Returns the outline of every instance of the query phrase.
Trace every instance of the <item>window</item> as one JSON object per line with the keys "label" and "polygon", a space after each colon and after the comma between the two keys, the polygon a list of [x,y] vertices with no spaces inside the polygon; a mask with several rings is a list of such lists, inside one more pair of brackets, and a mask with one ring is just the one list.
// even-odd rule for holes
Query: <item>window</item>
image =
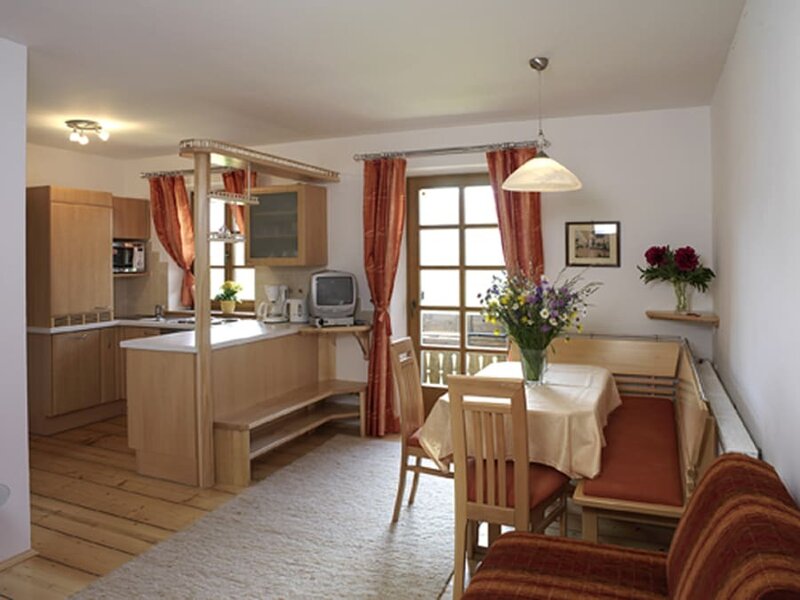
{"label": "window", "polygon": [[423,387],[440,388],[445,385],[446,375],[453,373],[475,373],[490,363],[505,360],[508,344],[505,334],[482,320],[479,297],[491,284],[493,276],[503,274],[504,263],[493,193],[486,175],[463,175],[459,176],[409,178],[408,253],[409,330],[420,353],[419,360]]}
{"label": "window", "polygon": [[[237,305],[237,310],[253,311],[255,296],[255,268],[245,267],[245,247],[244,243],[227,244],[223,242],[211,242],[209,254],[210,274],[210,289],[212,301],[212,308],[219,308],[218,303],[213,301],[224,281],[233,280],[242,285],[243,289],[238,295],[241,304]],[[209,202],[209,215],[210,231],[218,231],[224,225],[233,230],[233,218],[228,205],[221,202]]]}

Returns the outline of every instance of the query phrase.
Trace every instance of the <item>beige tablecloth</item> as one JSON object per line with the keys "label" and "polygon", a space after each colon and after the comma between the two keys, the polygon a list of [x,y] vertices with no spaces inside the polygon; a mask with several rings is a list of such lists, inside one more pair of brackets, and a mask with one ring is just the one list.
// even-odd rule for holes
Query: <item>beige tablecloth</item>
{"label": "beige tablecloth", "polygon": [[[574,478],[580,477],[591,478],[600,471],[601,449],[605,444],[603,432],[608,416],[621,402],[614,380],[609,371],[600,367],[568,364],[551,364],[546,371],[544,385],[526,388],[528,419],[529,457],[531,461],[549,465]],[[445,394],[434,405],[420,432],[420,442],[429,455],[435,458],[442,469],[447,466],[440,460],[452,454],[451,427],[449,397]],[[492,363],[475,376],[515,378],[522,378],[521,364],[517,362]],[[510,456],[510,429],[508,439]]]}

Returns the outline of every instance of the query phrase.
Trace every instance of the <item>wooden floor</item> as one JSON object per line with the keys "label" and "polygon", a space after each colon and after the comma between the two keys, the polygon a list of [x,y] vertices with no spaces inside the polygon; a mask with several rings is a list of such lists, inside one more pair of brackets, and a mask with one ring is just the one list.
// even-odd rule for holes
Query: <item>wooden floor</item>
{"label": "wooden floor", "polygon": [[[0,599],[27,600],[53,600],[67,597],[233,498],[242,489],[223,485],[204,490],[138,475],[135,471],[134,453],[127,446],[126,417],[116,418],[48,437],[32,436],[30,446],[32,544],[38,555],[0,573]],[[357,428],[330,424],[256,460],[251,471],[256,483],[317,447],[338,433],[357,432]],[[601,541],[648,548],[666,549],[671,536],[670,530],[601,521]],[[569,519],[569,536],[580,537],[579,516],[574,510]],[[393,472],[390,485],[397,485]],[[419,488],[423,494],[424,481]]]}

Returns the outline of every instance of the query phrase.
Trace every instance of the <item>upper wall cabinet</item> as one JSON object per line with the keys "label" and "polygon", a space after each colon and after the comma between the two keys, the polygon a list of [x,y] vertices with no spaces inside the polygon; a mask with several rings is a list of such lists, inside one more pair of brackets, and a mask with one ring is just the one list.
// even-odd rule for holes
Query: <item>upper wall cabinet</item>
{"label": "upper wall cabinet", "polygon": [[29,326],[50,327],[110,320],[113,316],[112,240],[112,196],[108,193],[46,186],[27,188],[26,250],[27,317]]}
{"label": "upper wall cabinet", "polygon": [[150,238],[150,201],[145,199],[119,197],[113,196],[113,239],[140,240],[146,240]]}
{"label": "upper wall cabinet", "polygon": [[252,189],[252,195],[259,199],[259,204],[248,206],[246,224],[246,263],[251,266],[257,265],[280,266],[325,266],[327,262],[327,227],[326,188],[304,184]]}

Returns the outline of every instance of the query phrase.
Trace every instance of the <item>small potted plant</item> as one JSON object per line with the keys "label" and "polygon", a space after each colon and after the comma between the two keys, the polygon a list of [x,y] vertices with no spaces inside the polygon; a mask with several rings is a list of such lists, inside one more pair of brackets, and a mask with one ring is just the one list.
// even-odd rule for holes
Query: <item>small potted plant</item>
{"label": "small potted plant", "polygon": [[714,271],[702,264],[695,250],[690,246],[681,247],[674,251],[667,246],[652,246],[645,253],[647,268],[637,267],[640,272],[640,278],[646,283],[654,281],[666,281],[672,283],[676,298],[676,313],[686,314],[689,310],[687,286],[690,286],[701,292],[706,292],[711,281],[715,276]]}
{"label": "small potted plant", "polygon": [[243,289],[241,285],[234,281],[225,281],[220,288],[220,292],[216,295],[214,299],[219,302],[223,314],[231,314],[235,312],[236,304],[238,301],[237,294]]}

